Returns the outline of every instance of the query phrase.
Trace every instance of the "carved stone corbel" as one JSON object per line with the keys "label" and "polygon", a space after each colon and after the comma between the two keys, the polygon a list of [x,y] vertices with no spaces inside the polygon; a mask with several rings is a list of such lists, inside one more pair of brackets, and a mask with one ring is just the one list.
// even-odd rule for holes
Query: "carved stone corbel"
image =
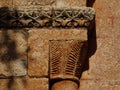
{"label": "carved stone corbel", "polygon": [[[77,88],[79,84],[79,79],[82,72],[82,69],[86,53],[87,49],[87,43],[85,41],[79,40],[52,40],[54,41],[50,41],[50,77],[51,81],[56,82],[58,82],[53,85],[52,90],[77,90],[76,89],[72,89],[73,87],[70,89],[65,89],[66,88],[68,88],[68,86],[65,86],[64,85],[64,84],[67,85],[67,84],[64,83],[66,83],[72,84],[75,87],[73,88]],[[56,85],[57,83],[61,85],[62,88],[62,85],[59,83],[63,83],[64,88],[64,89],[63,89],[61,89],[58,85],[57,89],[56,89]],[[71,85],[70,86],[71,88]]]}
{"label": "carved stone corbel", "polygon": [[[84,64],[87,51],[87,41],[83,39],[84,40],[77,40],[73,39],[75,40],[52,40],[50,44],[50,74],[51,90],[78,90],[80,77],[82,73],[82,69]],[[82,30],[82,28],[86,28],[84,29],[87,30],[87,28],[90,24],[90,23],[93,19],[95,14],[94,10],[90,8],[84,8],[82,9],[78,9],[80,10],[74,9],[76,10],[72,9],[62,10],[61,13],[57,14],[54,20],[54,22],[55,26],[59,25],[61,27],[66,27],[77,28],[77,26],[79,27],[78,30]],[[69,17],[66,16],[68,15]],[[62,12],[62,16],[61,14]]]}

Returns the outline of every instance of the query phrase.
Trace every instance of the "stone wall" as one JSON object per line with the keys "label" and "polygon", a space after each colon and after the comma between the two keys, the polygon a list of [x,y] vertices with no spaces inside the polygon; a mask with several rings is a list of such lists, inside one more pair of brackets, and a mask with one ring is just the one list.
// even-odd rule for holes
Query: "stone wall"
{"label": "stone wall", "polygon": [[[40,29],[32,28],[33,29],[26,28],[25,30],[21,29],[16,30],[6,29],[1,29],[0,32],[0,90],[49,90],[49,40],[68,39],[82,39],[87,40],[87,32],[82,30],[76,30],[72,29],[64,30],[60,30],[49,28],[51,29],[44,29],[38,30]],[[119,42],[120,34],[120,30],[119,32],[120,24],[120,9],[119,11],[120,0],[87,0],[87,6],[93,7],[95,9],[96,13],[94,27],[89,27],[88,34],[88,52],[86,60],[85,65],[80,81],[80,85],[79,90],[119,90],[120,88],[120,63],[119,56],[120,45],[119,47],[120,41]],[[52,1],[48,4],[48,0],[46,0],[46,6],[61,6],[61,5],[69,7],[84,6],[85,6],[84,0],[83,1],[83,3],[80,3],[80,0],[49,0]],[[21,7],[27,5],[32,5],[30,4],[36,5],[36,3],[35,2],[31,2],[32,0],[3,0],[0,2],[0,6],[19,6]],[[40,0],[42,1],[37,5],[43,5],[44,7],[44,0]]]}
{"label": "stone wall", "polygon": [[[120,47],[119,45],[120,41],[118,40],[120,37],[120,32],[119,28],[120,23],[119,18],[120,20],[120,12],[119,7],[120,1],[118,0],[113,0],[115,1],[109,0],[94,0],[93,8],[95,9],[96,13],[96,34],[96,40],[97,44],[95,53],[89,58],[89,68],[87,71],[83,72],[80,82],[81,82],[80,86],[80,90],[119,90],[120,88],[120,54],[119,56]],[[90,38],[95,39],[95,36],[92,36],[91,34]],[[90,6],[93,4],[89,5]],[[91,0],[87,0],[89,1]]]}

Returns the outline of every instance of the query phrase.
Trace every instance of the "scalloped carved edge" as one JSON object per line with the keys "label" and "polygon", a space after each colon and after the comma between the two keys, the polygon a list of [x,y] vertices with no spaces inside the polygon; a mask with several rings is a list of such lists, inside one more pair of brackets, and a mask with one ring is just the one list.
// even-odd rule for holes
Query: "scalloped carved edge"
{"label": "scalloped carved edge", "polygon": [[89,26],[91,21],[94,19],[95,13],[94,9],[89,7],[71,8],[64,8],[42,7],[20,7],[15,8],[1,7],[0,10],[0,28],[31,28],[35,27],[36,28],[51,28],[49,27],[56,28],[76,28],[87,27]]}

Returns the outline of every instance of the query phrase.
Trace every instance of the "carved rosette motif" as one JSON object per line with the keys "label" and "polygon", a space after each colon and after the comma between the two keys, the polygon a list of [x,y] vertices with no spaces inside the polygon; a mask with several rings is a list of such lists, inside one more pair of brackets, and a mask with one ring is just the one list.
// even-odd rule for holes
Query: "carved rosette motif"
{"label": "carved rosette motif", "polygon": [[8,28],[29,28],[34,27],[38,28],[49,27],[57,28],[55,27],[70,28],[74,28],[85,27],[89,26],[90,22],[93,20],[95,13],[95,11],[91,8],[86,7],[80,8],[62,8],[64,9],[56,8],[44,8],[44,9],[41,7],[35,7],[31,9],[27,8],[6,8],[2,7],[4,8],[0,8],[0,27],[3,28],[1,27]]}

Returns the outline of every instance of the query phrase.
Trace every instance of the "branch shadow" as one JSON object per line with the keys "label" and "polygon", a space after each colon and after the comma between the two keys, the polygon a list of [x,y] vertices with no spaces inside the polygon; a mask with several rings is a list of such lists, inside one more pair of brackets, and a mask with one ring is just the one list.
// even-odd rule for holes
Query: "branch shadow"
{"label": "branch shadow", "polygon": [[[9,30],[5,29],[1,29],[3,30],[0,30],[2,35],[2,41],[0,41],[0,62],[4,64],[5,66],[6,64],[6,67],[9,72],[12,76],[7,76],[0,74],[0,78],[8,78],[9,79],[8,82],[8,90],[14,90],[11,88],[15,88],[18,86],[15,86],[17,82],[16,79],[17,76],[15,76],[13,75],[14,71],[13,73],[13,68],[12,68],[10,63],[15,61],[19,59],[21,56],[17,51],[16,48],[17,48],[16,41],[12,40],[10,37]],[[24,82],[20,76],[21,80],[19,80],[23,83],[27,82],[24,78]],[[24,61],[23,66],[25,66],[25,68],[27,68],[26,63],[25,65],[26,61],[25,63]],[[19,32],[19,30],[14,32],[12,29],[13,33]],[[25,86],[25,85],[26,84],[22,85]]]}
{"label": "branch shadow", "polygon": [[[13,74],[12,67],[10,65],[11,60],[13,62],[20,58],[21,56],[19,52],[17,50],[17,44],[16,40],[13,39],[15,39],[14,36],[12,37],[10,32],[8,31],[12,31],[13,36],[16,33],[21,33],[25,35],[25,39],[26,41],[28,38],[29,37],[24,34],[26,34],[26,32],[23,28],[21,31],[18,27],[18,29],[12,28],[13,29],[8,29],[7,25],[9,20],[9,16],[8,16],[10,12],[9,8],[7,7],[1,7],[0,10],[0,39],[1,37],[0,42],[0,62],[4,64],[5,65],[6,65],[7,70],[8,70],[12,76],[6,76],[2,74],[0,74],[0,79],[6,78],[8,79],[8,83],[7,84],[8,90],[13,90],[12,88],[14,87],[17,82],[16,79],[17,76],[12,75]],[[25,85],[23,85],[24,87],[27,83],[26,79],[22,79],[20,76],[21,80],[21,82]],[[24,65],[26,69],[27,67],[26,62],[22,61],[24,62],[23,65],[23,67]]]}

